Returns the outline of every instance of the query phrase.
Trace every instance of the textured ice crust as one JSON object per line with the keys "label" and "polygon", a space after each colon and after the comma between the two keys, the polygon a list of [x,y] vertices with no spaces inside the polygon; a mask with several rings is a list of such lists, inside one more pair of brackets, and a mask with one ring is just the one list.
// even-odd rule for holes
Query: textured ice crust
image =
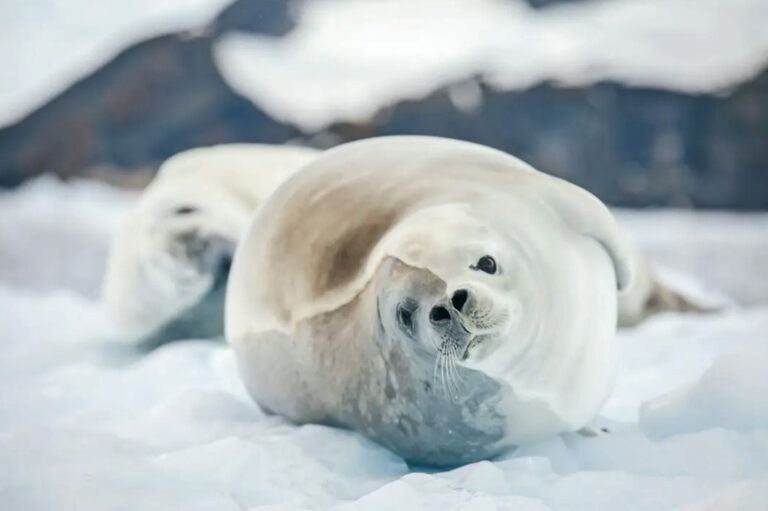
{"label": "textured ice crust", "polygon": [[[509,509],[529,511],[562,510],[768,510],[768,308],[752,281],[749,296],[757,305],[730,308],[709,317],[663,315],[618,336],[619,367],[617,387],[593,426],[611,428],[611,434],[587,439],[574,434],[551,438],[486,461],[444,472],[419,470],[356,433],[315,425],[297,427],[260,411],[242,389],[231,350],[222,343],[199,340],[176,342],[145,353],[110,340],[110,329],[90,287],[103,266],[98,259],[114,221],[130,202],[113,200],[115,191],[82,183],[62,185],[51,181],[35,183],[13,194],[0,196],[0,225],[12,227],[13,235],[0,235],[0,268],[23,250],[67,271],[59,260],[63,239],[40,235],[41,228],[88,211],[99,211],[88,223],[68,223],[67,238],[77,240],[79,250],[94,254],[86,269],[29,281],[0,271],[0,325],[3,350],[0,360],[0,509],[165,510],[315,509],[480,510]],[[766,260],[761,234],[765,232],[766,216],[718,215],[715,219],[668,211],[629,218],[633,234],[645,246],[652,237],[654,254],[672,252],[674,243],[696,254],[696,264],[674,266],[678,273],[698,273],[706,286],[706,255],[701,248],[736,246],[733,268],[743,265],[747,251],[755,262]],[[698,234],[710,241],[702,245],[682,234],[696,221]],[[762,266],[754,266],[755,279],[762,275]],[[662,244],[659,231],[665,231],[668,244]]]}

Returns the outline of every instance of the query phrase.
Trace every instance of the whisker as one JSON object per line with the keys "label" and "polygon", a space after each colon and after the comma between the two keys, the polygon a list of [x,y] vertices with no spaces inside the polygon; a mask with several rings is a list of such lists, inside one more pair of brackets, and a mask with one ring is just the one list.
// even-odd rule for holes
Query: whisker
{"label": "whisker", "polygon": [[460,393],[463,387],[464,380],[462,375],[461,368],[458,363],[459,361],[459,348],[455,346],[453,354],[453,361],[452,361],[454,369],[454,384],[457,394],[457,398]]}
{"label": "whisker", "polygon": [[459,372],[459,368],[457,364],[458,358],[458,347],[455,345],[451,345],[451,351],[450,349],[449,359],[451,379],[451,389],[453,390],[454,398],[459,398],[459,380],[460,376]]}
{"label": "whisker", "polygon": [[450,399],[458,399],[463,392],[465,380],[461,367],[459,363],[460,357],[460,347],[448,339],[443,339],[440,345],[437,349],[437,354],[433,368],[432,375],[433,384],[435,388],[439,387],[444,396]]}
{"label": "whisker", "polygon": [[456,357],[455,362],[457,366],[457,374],[459,382],[464,383],[464,377],[458,363],[461,358],[462,353],[463,355],[463,350],[458,349],[457,347],[456,353]]}
{"label": "whisker", "polygon": [[[449,384],[452,391],[455,390],[455,348],[452,344],[448,353],[448,359],[447,359],[449,378]],[[452,397],[456,397],[452,393]]]}
{"label": "whisker", "polygon": [[436,378],[438,375],[439,377],[436,382],[436,387],[440,388],[442,392],[444,392],[444,388],[443,365],[443,359],[442,348],[438,349],[438,354],[435,363]]}
{"label": "whisker", "polygon": [[443,378],[443,385],[444,395],[450,399],[450,378],[449,371],[447,349],[441,358],[441,366]]}

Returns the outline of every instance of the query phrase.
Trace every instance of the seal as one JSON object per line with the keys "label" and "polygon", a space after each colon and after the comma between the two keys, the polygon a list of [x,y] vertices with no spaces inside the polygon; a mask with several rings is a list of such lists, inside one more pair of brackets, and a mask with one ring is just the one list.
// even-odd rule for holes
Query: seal
{"label": "seal", "polygon": [[124,341],[152,346],[180,338],[208,338],[222,335],[224,298],[229,267],[236,243],[245,229],[254,210],[289,174],[316,157],[317,151],[299,147],[250,144],[227,144],[189,150],[173,156],[161,166],[157,175],[122,222],[110,247],[103,285],[103,298],[115,326],[117,337]]}
{"label": "seal", "polygon": [[637,263],[632,250],[608,209],[586,190],[542,173],[506,153],[471,143],[433,137],[399,136],[358,141],[331,149],[290,177],[256,213],[235,254],[227,293],[225,329],[247,389],[261,407],[300,423],[317,422],[355,429],[419,465],[450,466],[493,457],[504,450],[566,431],[578,431],[596,415],[612,388],[616,359],[614,340],[619,292],[632,286]]}

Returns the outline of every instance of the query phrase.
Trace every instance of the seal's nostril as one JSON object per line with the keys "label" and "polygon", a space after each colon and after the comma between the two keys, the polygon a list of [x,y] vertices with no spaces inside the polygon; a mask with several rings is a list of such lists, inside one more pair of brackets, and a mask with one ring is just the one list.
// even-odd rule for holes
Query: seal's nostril
{"label": "seal's nostril", "polygon": [[430,314],[430,320],[434,323],[439,323],[450,320],[450,315],[448,311],[445,307],[441,306],[436,306],[431,309]]}
{"label": "seal's nostril", "polygon": [[466,303],[468,296],[468,291],[465,289],[460,289],[455,291],[451,299],[451,302],[454,308],[460,312]]}

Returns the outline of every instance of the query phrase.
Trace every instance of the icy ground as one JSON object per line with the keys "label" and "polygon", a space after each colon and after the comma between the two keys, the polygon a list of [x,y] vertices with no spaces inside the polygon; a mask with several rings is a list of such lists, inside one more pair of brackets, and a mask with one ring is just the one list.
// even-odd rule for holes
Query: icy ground
{"label": "icy ground", "polygon": [[241,388],[231,351],[223,343],[198,340],[178,342],[144,354],[114,343],[96,298],[105,250],[112,227],[135,196],[92,183],[62,184],[43,178],[14,193],[0,195],[0,488],[0,510],[183,510],[296,509],[497,510],[768,510],[768,276],[768,215],[696,214],[682,212],[622,213],[621,218],[654,259],[671,267],[674,277],[705,292],[724,292],[734,303],[724,312],[704,317],[665,314],[618,336],[621,360],[617,388],[594,426],[611,428],[611,435],[594,438],[566,435],[513,451],[493,460],[442,472],[419,470],[355,433],[321,426],[296,427],[259,411]]}

